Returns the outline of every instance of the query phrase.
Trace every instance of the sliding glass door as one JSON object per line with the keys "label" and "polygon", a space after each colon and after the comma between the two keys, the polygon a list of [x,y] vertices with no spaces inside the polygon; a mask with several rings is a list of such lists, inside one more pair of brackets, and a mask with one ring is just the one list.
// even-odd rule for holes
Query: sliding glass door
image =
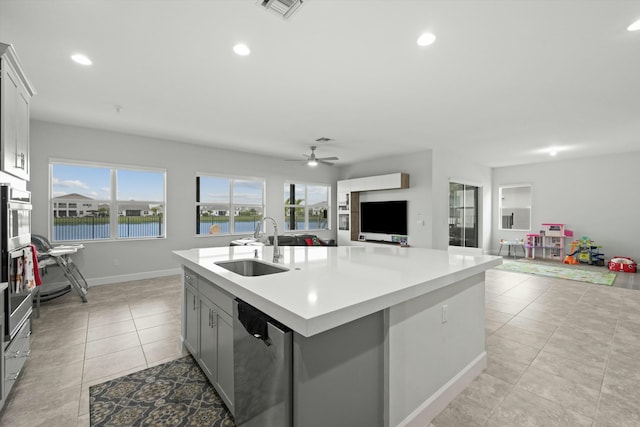
{"label": "sliding glass door", "polygon": [[449,182],[449,246],[454,246],[478,248],[478,203],[479,187],[455,182]]}

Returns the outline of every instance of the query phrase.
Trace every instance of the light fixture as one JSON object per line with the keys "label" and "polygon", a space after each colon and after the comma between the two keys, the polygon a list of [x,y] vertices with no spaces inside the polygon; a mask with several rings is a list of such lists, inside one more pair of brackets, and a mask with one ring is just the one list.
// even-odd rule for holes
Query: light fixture
{"label": "light fixture", "polygon": [[435,35],[431,33],[423,33],[417,40],[417,44],[420,46],[428,46],[434,43],[436,39]]}
{"label": "light fixture", "polygon": [[250,50],[248,46],[244,44],[240,43],[234,46],[233,49],[235,53],[241,56],[247,56],[250,54]]}
{"label": "light fixture", "polygon": [[630,31],[640,31],[640,19],[637,20],[627,27],[627,30]]}
{"label": "light fixture", "polygon": [[85,55],[80,53],[76,53],[76,54],[71,55],[71,59],[75,62],[82,65],[87,66],[92,65],[92,61]]}
{"label": "light fixture", "polygon": [[316,167],[318,164],[317,160],[314,158],[309,158],[307,165],[311,167]]}

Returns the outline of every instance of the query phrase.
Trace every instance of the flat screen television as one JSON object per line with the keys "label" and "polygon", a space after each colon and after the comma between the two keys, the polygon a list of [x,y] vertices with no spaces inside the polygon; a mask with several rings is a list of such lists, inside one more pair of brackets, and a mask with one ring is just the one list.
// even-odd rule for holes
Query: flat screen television
{"label": "flat screen television", "polygon": [[360,203],[360,218],[361,224],[360,231],[363,233],[371,233],[393,235],[407,235],[408,226],[407,217],[407,200],[400,200],[398,201],[364,202]]}

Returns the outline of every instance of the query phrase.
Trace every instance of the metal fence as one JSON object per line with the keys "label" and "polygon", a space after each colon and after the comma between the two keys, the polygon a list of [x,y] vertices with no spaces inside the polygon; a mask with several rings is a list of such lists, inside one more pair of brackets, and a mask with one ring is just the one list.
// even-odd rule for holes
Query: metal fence
{"label": "metal fence", "polygon": [[[60,217],[54,219],[53,230],[53,241],[102,240],[107,240],[111,238],[111,224],[110,217]],[[117,223],[117,238],[125,239],[130,238],[159,237],[164,236],[163,215],[151,215],[149,216],[119,216]]]}

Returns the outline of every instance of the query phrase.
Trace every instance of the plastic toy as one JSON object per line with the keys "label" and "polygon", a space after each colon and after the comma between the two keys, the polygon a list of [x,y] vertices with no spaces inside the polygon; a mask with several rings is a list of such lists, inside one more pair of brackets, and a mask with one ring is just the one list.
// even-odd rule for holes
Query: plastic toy
{"label": "plastic toy", "polygon": [[563,262],[566,264],[573,264],[586,263],[593,265],[604,266],[605,263],[604,258],[604,254],[599,252],[601,246],[597,245],[587,236],[583,236],[580,240],[575,241],[571,243],[571,253],[565,257]]}
{"label": "plastic toy", "polygon": [[632,258],[616,256],[609,261],[608,266],[609,270],[613,271],[617,271],[635,273],[637,268],[637,264]]}

